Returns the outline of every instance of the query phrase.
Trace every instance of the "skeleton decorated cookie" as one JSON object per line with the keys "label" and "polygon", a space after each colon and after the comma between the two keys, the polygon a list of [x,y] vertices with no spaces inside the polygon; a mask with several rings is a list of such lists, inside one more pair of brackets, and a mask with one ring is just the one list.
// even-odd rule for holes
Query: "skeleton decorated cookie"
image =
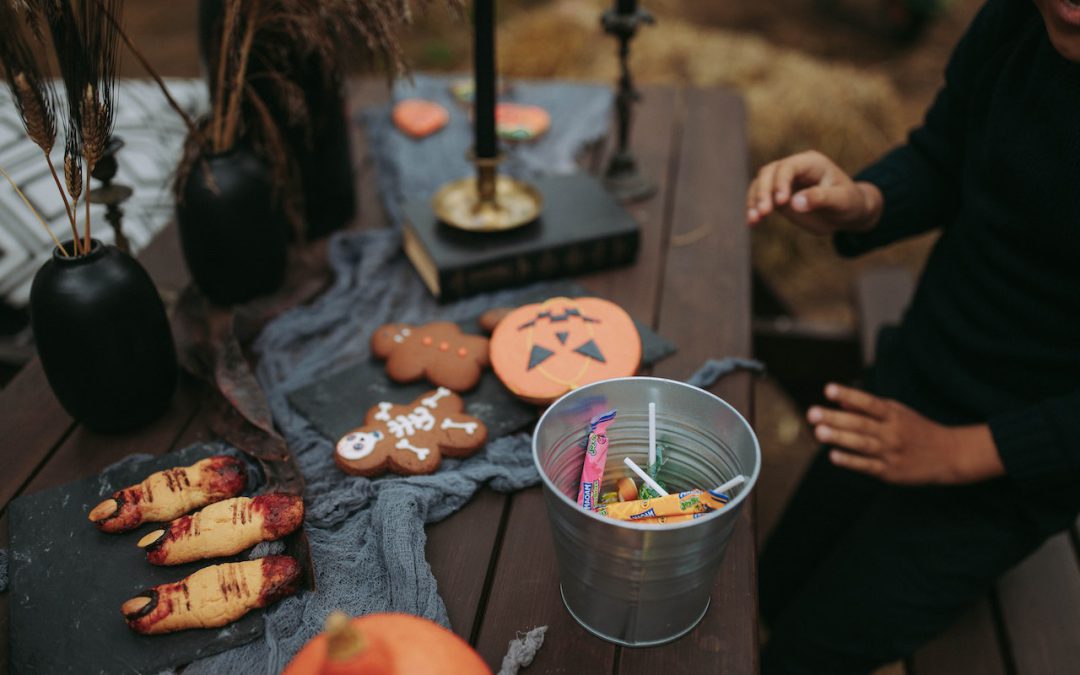
{"label": "skeleton decorated cookie", "polygon": [[437,469],[443,457],[467,457],[481,448],[487,440],[487,429],[480,420],[463,413],[464,403],[461,398],[445,387],[440,387],[406,405],[382,402],[368,411],[364,425],[345,434],[336,445],[334,461],[345,473],[371,477],[387,471],[405,475],[431,474]]}
{"label": "skeleton decorated cookie", "polygon": [[479,382],[483,369],[489,365],[488,342],[486,337],[464,334],[456,323],[448,322],[433,322],[418,326],[401,323],[386,324],[376,330],[371,339],[371,350],[376,357],[386,360],[386,373],[394,382],[405,383],[425,379],[438,386],[461,392],[470,390]]}

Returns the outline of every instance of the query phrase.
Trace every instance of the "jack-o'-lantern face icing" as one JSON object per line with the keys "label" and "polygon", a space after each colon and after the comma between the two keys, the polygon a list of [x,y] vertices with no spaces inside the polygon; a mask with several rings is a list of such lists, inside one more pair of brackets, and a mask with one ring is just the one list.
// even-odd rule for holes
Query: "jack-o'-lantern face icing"
{"label": "jack-o'-lantern face icing", "polygon": [[516,395],[530,402],[546,403],[577,387],[600,380],[633,375],[639,366],[641,355],[640,338],[631,318],[616,304],[597,298],[572,299],[560,297],[516,309],[498,323],[491,340],[491,361],[497,376]]}

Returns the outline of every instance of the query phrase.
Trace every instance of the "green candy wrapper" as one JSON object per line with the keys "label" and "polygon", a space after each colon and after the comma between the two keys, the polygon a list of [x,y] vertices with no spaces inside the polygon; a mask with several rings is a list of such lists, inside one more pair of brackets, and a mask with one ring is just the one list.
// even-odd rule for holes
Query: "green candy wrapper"
{"label": "green candy wrapper", "polygon": [[[654,481],[666,490],[667,486],[659,479],[659,473],[664,463],[663,452],[662,446],[658,444],[656,450],[656,462],[647,468],[647,472]],[[657,498],[661,496],[645,483],[643,482],[639,489],[639,499],[650,499]]]}

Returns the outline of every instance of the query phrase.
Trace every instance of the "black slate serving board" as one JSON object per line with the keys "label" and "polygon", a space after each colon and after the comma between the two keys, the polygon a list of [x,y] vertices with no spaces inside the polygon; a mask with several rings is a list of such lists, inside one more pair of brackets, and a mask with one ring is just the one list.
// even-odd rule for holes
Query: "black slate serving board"
{"label": "black slate serving board", "polygon": [[[166,468],[189,465],[212,454],[223,454],[222,445],[199,445],[143,461],[130,461],[94,477],[16,499],[10,504],[10,662],[12,673],[158,673],[243,644],[263,635],[263,612],[257,610],[221,629],[195,629],[167,635],[143,636],[130,631],[119,612],[122,603],[148,587],[180,579],[206,566],[225,561],[246,559],[247,551],[234,557],[167,567],[150,565],[136,543],[143,535],[161,525],[148,524],[124,534],[106,534],[98,531],[86,518],[91,508],[116,490],[138,482],[149,474]],[[250,463],[248,495],[258,488],[258,470]],[[287,552],[292,553],[297,542],[287,542]],[[241,455],[229,449],[224,454]]]}
{"label": "black slate serving board", "polygon": [[[386,376],[383,361],[372,359],[350,365],[325,378],[290,392],[287,400],[325,437],[335,441],[349,431],[362,425],[367,411],[382,401],[407,403],[436,387],[425,381],[408,384],[395,383]],[[475,389],[463,395],[467,413],[480,419],[488,429],[490,440],[523,429],[537,418],[538,408],[520,400],[505,388],[489,368]],[[594,295],[572,282],[559,282],[523,290],[516,298],[516,306],[539,301],[558,296],[579,297]],[[635,321],[642,343],[642,367],[652,365],[675,352],[675,345],[639,322]],[[460,323],[464,332],[478,334],[482,332],[474,319]]]}

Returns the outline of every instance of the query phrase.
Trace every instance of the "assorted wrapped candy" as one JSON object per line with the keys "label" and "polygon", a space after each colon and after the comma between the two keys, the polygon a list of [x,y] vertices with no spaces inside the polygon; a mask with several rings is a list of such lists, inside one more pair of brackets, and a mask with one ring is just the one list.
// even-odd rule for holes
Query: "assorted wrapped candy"
{"label": "assorted wrapped candy", "polygon": [[685,492],[675,493],[662,497],[636,500],[612,504],[601,505],[597,512],[608,517],[620,520],[640,520],[652,518],[699,514],[703,514],[723,507],[729,501],[725,495],[701,490],[691,490]]}
{"label": "assorted wrapped candy", "polygon": [[600,490],[602,482],[608,447],[608,440],[606,434],[606,429],[615,418],[617,411],[611,410],[593,418],[590,423],[590,431],[586,447],[585,458],[577,500],[578,504],[588,510],[594,510],[599,504]]}
{"label": "assorted wrapped candy", "polygon": [[614,486],[609,485],[607,491],[601,492],[608,449],[607,429],[617,415],[615,409],[592,418],[590,424],[577,500],[581,507],[612,519],[651,524],[667,524],[684,522],[699,518],[723,507],[731,500],[726,491],[746,481],[744,476],[739,476],[713,490],[694,489],[674,494],[659,492],[653,488],[666,489],[659,483],[658,475],[664,460],[661,448],[656,444],[656,457],[647,474],[627,456],[623,462],[644,481],[639,487],[632,477],[626,476],[619,479]]}

